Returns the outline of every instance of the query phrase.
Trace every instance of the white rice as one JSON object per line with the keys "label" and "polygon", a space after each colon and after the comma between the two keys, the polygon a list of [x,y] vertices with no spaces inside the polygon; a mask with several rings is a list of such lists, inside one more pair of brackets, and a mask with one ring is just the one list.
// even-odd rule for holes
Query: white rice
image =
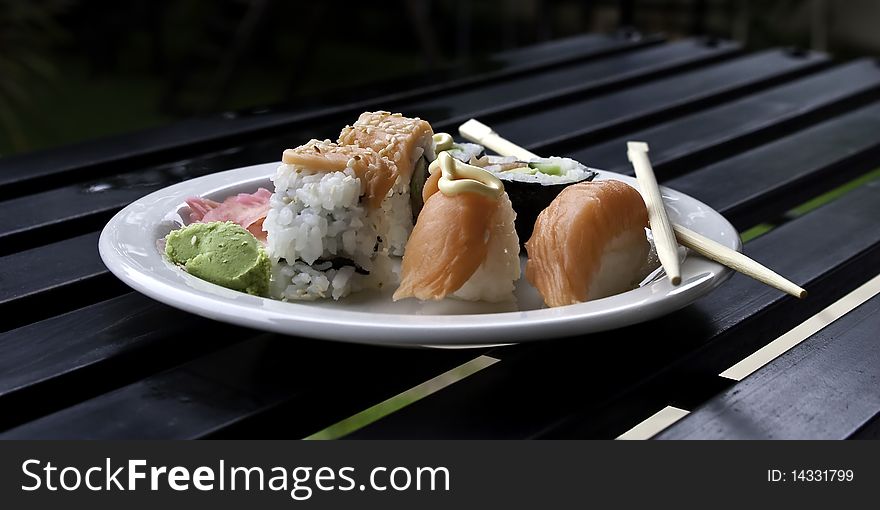
{"label": "white rice", "polygon": [[[403,246],[412,227],[410,218],[408,227],[399,225],[398,211],[391,215],[392,206],[402,209],[397,203],[396,194],[392,190],[377,210],[367,211],[360,203],[361,183],[351,168],[338,172],[314,172],[291,165],[281,164],[274,175],[275,191],[270,200],[270,208],[263,226],[267,233],[267,251],[274,264],[272,283],[272,294],[281,299],[303,300],[332,297],[337,300],[356,290],[381,287],[392,277],[387,259],[391,250],[388,244],[391,239]],[[333,269],[330,259],[347,259],[354,263]],[[370,274],[357,273],[355,265]],[[410,214],[408,207],[403,213]]]}
{"label": "white rice", "polygon": [[396,256],[402,256],[413,227],[411,202],[408,182],[404,183],[399,179],[395,184],[381,204],[380,225],[379,231],[385,233],[382,237],[383,246],[387,246],[390,254]]}
{"label": "white rice", "polygon": [[[270,209],[263,225],[267,233],[267,251],[273,263],[271,293],[279,299],[304,300],[327,298],[339,299],[353,292],[382,287],[395,278],[391,271],[390,256],[402,256],[413,227],[410,182],[400,177],[376,210],[366,210],[360,203],[361,183],[351,167],[339,172],[316,172],[292,165],[281,164],[274,175],[275,192],[270,199]],[[425,154],[431,159],[434,155],[432,138],[426,135],[423,146],[412,152],[416,160]],[[347,259],[352,263],[340,265],[340,259]]]}
{"label": "white rice", "polygon": [[377,266],[383,265],[383,261],[374,264],[374,271],[367,275],[357,273],[353,266],[347,265],[337,269],[332,268],[330,263],[321,263],[311,266],[302,262],[296,262],[290,265],[284,262],[273,265],[270,293],[279,299],[292,300],[311,300],[331,297],[337,300],[351,293],[368,288],[380,288],[386,283],[379,275],[386,275],[391,274],[387,266],[377,271]]}
{"label": "white rice", "polygon": [[512,300],[515,282],[519,279],[521,270],[519,257],[520,245],[514,226],[516,215],[510,203],[508,196],[505,192],[501,197],[489,237],[488,249],[485,261],[463,285],[452,296],[459,299],[471,301],[478,301],[499,302]]}
{"label": "white rice", "polygon": [[[383,241],[388,248],[391,255],[400,256],[404,254],[406,244],[414,226],[410,190],[410,183],[412,175],[407,178],[399,177],[381,205],[384,218],[387,222],[387,227],[381,231],[384,232]],[[429,161],[435,158],[432,137],[426,133],[419,142],[420,146],[416,147],[412,153],[412,160],[409,164],[414,168],[418,165],[418,161],[424,154]],[[399,154],[385,155],[385,156],[397,160]]]}
{"label": "white rice", "polygon": [[[479,161],[485,169],[505,180],[530,183],[538,183],[544,185],[571,183],[583,181],[593,176],[595,172],[575,160],[568,158],[554,157],[533,159],[527,162],[523,162],[515,157],[486,156]],[[537,163],[559,165],[563,175],[551,175],[538,171],[533,174],[521,173],[509,170],[526,165],[528,163]]]}

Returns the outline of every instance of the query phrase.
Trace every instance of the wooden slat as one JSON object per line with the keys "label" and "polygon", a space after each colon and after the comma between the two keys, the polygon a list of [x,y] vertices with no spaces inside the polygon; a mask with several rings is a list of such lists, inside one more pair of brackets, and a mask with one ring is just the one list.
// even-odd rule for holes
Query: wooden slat
{"label": "wooden slat", "polygon": [[[385,351],[298,338],[263,335],[257,340],[257,332],[206,319],[170,308],[136,293],[129,294],[0,334],[0,407],[7,409],[0,418],[0,430],[32,420],[156,374],[176,365],[198,358],[196,365],[209,366],[214,361],[202,359],[207,355],[235,343],[233,360],[261,358],[268,344],[283,344],[296,349],[296,357],[314,361],[325,376],[348,382],[349,363],[364,363],[364,378],[370,378],[370,384],[357,383],[345,388],[337,388],[331,384],[319,389],[310,387],[295,399],[299,406],[310,400],[309,415],[301,418],[304,435],[418,383],[464,359],[439,355],[436,363],[425,360],[427,351],[395,350],[396,356],[386,356]],[[259,413],[288,417],[299,410],[281,406],[289,397],[279,397],[261,406],[239,408],[237,418],[226,424],[241,429],[248,416]],[[218,425],[210,422],[202,434],[207,434]],[[460,352],[465,358],[477,356],[477,352]],[[285,426],[276,430],[277,435],[290,432]],[[329,400],[325,394],[331,391],[340,393]],[[268,425],[261,425],[261,431],[274,430]],[[138,436],[130,428],[128,437]],[[183,393],[196,390],[181,387]],[[393,366],[383,364],[386,357]]]}
{"label": "wooden slat", "polygon": [[[214,154],[180,163],[123,173],[97,180],[63,187],[0,202],[0,256],[5,248],[37,245],[44,239],[60,235],[68,236],[98,228],[116,211],[142,195],[180,181],[213,172],[220,169],[276,158],[281,149],[312,137],[333,136],[342,124],[329,123],[326,132],[315,132],[322,127],[310,126],[310,131],[262,141],[254,146],[248,146],[245,159],[242,152]],[[453,128],[458,122],[449,120],[449,116],[468,117],[482,108],[502,109],[524,101],[535,101],[543,94],[597,92],[604,87],[621,87],[633,80],[644,79],[659,73],[668,73],[683,66],[707,62],[735,52],[739,46],[727,43],[709,46],[701,42],[689,40],[630,52],[611,59],[592,60],[500,82],[474,86],[462,92],[447,92],[424,100],[392,107],[409,114],[431,119],[448,119],[441,123]]]}
{"label": "wooden slat", "polygon": [[302,112],[264,111],[240,115],[228,113],[212,117],[181,121],[167,126],[80,143],[61,148],[8,157],[0,160],[0,199],[11,198],[18,194],[35,192],[46,187],[91,178],[124,165],[156,164],[207,150],[213,150],[251,140],[269,133],[309,124],[319,119],[348,117],[361,111],[386,104],[500,79],[570,61],[577,62],[658,43],[662,38],[655,36],[641,37],[636,34],[608,35],[590,35],[561,43],[559,55],[544,50],[524,49],[522,63],[517,60],[518,51],[511,51],[493,65],[501,68],[464,77],[449,72],[449,79],[432,81],[427,85],[413,89],[402,89],[399,83],[379,97],[360,98],[354,101]]}
{"label": "wooden slat", "polygon": [[264,143],[250,145],[246,153],[240,150],[206,154],[199,158],[114,175],[57,188],[0,202],[0,256],[43,244],[48,239],[62,239],[101,229],[109,218],[127,204],[152,192],[181,181],[215,172],[219,169],[251,165],[256,161],[270,161],[277,158],[279,140],[270,146]]}
{"label": "wooden slat", "polygon": [[745,253],[805,285],[812,292],[808,300],[799,301],[738,274],[716,291],[683,310],[652,322],[606,333],[493,352],[502,361],[445,390],[416,403],[360,431],[353,437],[511,437],[613,437],[644,419],[646,410],[655,410],[669,404],[670,389],[687,381],[709,380],[726,367],[808,317],[877,272],[867,261],[880,256],[880,225],[873,219],[880,215],[880,180],[850,193],[846,197],[795,220],[747,244]]}
{"label": "wooden slat", "polygon": [[366,406],[394,395],[423,380],[426,374],[436,375],[475,357],[475,353],[464,351],[407,350],[360,346],[344,346],[330,342],[313,342],[302,339],[272,335],[264,335],[232,346],[17,427],[0,434],[0,438],[192,438],[205,436],[225,427],[234,426],[251,415],[271,412],[283,405],[287,406],[287,416],[292,418],[277,427],[267,425],[261,438],[282,433],[286,437],[303,437]]}
{"label": "wooden slat", "polygon": [[435,97],[424,98],[416,101],[393,104],[394,110],[420,116],[433,121],[437,128],[455,132],[458,125],[471,117],[490,118],[495,114],[505,114],[513,109],[532,108],[545,103],[558,101],[563,96],[567,100],[597,95],[604,92],[619,90],[626,86],[640,83],[699,65],[705,65],[734,55],[742,49],[738,44],[727,41],[709,45],[705,41],[690,39],[674,43],[651,47],[604,59],[592,61],[576,66],[568,66],[475,87],[459,92],[439,94]]}
{"label": "wooden slat", "polygon": [[684,193],[691,194],[716,209],[723,210],[736,226],[744,228],[775,217],[823,189],[829,189],[864,172],[876,168],[880,162],[880,140],[875,136],[880,130],[880,103],[875,103],[841,116],[833,118],[787,137],[685,175],[666,181],[664,184]]}
{"label": "wooden slat", "polygon": [[813,53],[797,56],[778,50],[768,50],[612,93],[596,98],[570,101],[563,96],[553,104],[532,105],[529,110],[517,110],[505,113],[506,118],[491,115],[488,119],[497,132],[534,152],[559,152],[574,143],[580,146],[637,129],[671,116],[685,114],[779,82],[827,63],[827,56]]}
{"label": "wooden slat", "polygon": [[615,55],[623,49],[639,43],[655,43],[663,39],[656,35],[642,35],[637,32],[624,30],[616,33],[606,35],[600,34],[583,34],[555,40],[548,41],[533,45],[499,52],[489,57],[489,67],[501,66],[497,73],[505,72],[509,73],[511,69],[534,71],[545,66],[582,58]]}
{"label": "wooden slat", "polygon": [[124,292],[125,287],[109,273],[97,254],[98,233],[91,233],[36,248],[0,257],[0,332],[87,304],[89,299],[96,301]]}
{"label": "wooden slat", "polygon": [[646,140],[650,145],[652,163],[661,180],[751,148],[764,141],[783,136],[794,130],[880,96],[880,69],[873,60],[859,60],[742,98],[736,101],[690,115],[596,145],[567,151],[567,155],[590,166],[625,173],[632,173],[623,148],[628,139]]}
{"label": "wooden slat", "polygon": [[200,355],[204,355],[228,345],[235,339],[242,341],[257,334],[245,329],[204,319],[157,303],[139,294],[129,294],[0,334],[0,409],[0,430],[130,383]]}
{"label": "wooden slat", "polygon": [[844,439],[850,437],[880,417],[880,393],[877,389],[880,378],[880,346],[877,341],[880,330],[880,295],[868,301],[695,410],[688,416],[657,435],[656,439]]}

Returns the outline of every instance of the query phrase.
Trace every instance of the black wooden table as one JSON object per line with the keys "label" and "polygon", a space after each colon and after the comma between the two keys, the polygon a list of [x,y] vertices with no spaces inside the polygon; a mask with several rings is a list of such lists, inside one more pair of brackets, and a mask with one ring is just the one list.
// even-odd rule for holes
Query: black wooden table
{"label": "black wooden table", "polygon": [[[673,40],[629,34],[583,36],[502,54],[474,68],[450,69],[439,78],[411,81],[371,97],[314,110],[250,112],[224,115],[51,151],[0,159],[0,438],[156,438],[265,437],[615,438],[667,406],[690,412],[656,438],[850,438],[877,435],[880,406],[880,297],[873,297],[741,381],[719,376],[724,370],[826,308],[880,273],[880,187],[869,172],[880,166],[880,68],[873,58],[840,63],[821,53],[783,49],[746,53],[735,43],[718,40]],[[721,210],[742,232],[763,223],[769,231],[745,244],[746,253],[808,288],[810,297],[801,302],[739,275],[691,306],[659,320],[606,333],[505,348],[447,351],[381,348],[277,336],[218,323],[169,308],[129,290],[108,273],[96,253],[97,234],[110,216],[134,199],[178,181],[225,169],[278,159],[281,150],[313,137],[332,137],[362,110],[380,108],[420,116],[446,132],[473,115],[534,152],[571,156],[591,166],[628,173],[624,140],[648,140],[660,180]],[[862,184],[819,207],[797,206],[866,173]]]}

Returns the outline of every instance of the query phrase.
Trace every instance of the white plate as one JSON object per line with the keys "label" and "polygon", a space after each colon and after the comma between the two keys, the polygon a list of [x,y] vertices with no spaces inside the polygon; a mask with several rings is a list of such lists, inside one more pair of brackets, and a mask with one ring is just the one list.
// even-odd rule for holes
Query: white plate
{"label": "white plate", "polygon": [[[133,202],[112,218],[105,227],[99,240],[99,250],[104,263],[121,280],[136,290],[163,303],[209,318],[258,329],[296,336],[387,345],[459,347],[548,339],[613,329],[658,317],[687,305],[717,286],[730,276],[730,269],[697,256],[687,256],[682,263],[682,284],[674,288],[665,278],[656,279],[634,290],[606,298],[552,309],[544,308],[537,293],[524,278],[517,283],[516,302],[499,305],[448,300],[423,304],[413,299],[393,302],[390,297],[392,291],[359,293],[339,301],[285,302],[240,293],[195,278],[166,260],[157,244],[168,232],[180,226],[188,210],[184,198],[197,195],[218,200],[235,193],[255,191],[260,186],[273,189],[269,179],[278,163],[269,163],[217,173],[173,185]],[[679,192],[664,188],[663,195],[672,220],[738,251],[741,245],[738,233],[721,215],[704,204]],[[617,179],[639,188],[634,178],[600,170],[597,179]]]}

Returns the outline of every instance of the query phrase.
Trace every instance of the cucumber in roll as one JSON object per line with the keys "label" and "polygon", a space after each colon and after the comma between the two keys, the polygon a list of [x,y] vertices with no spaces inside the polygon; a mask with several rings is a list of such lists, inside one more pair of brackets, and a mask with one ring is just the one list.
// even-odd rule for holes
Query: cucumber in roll
{"label": "cucumber in roll", "polygon": [[596,176],[596,172],[572,159],[559,157],[541,158],[525,161],[513,157],[483,156],[475,164],[499,177],[503,182],[517,216],[516,221],[516,232],[523,243],[531,237],[535,222],[540,212],[552,202],[563,189],[573,184],[590,181]]}

